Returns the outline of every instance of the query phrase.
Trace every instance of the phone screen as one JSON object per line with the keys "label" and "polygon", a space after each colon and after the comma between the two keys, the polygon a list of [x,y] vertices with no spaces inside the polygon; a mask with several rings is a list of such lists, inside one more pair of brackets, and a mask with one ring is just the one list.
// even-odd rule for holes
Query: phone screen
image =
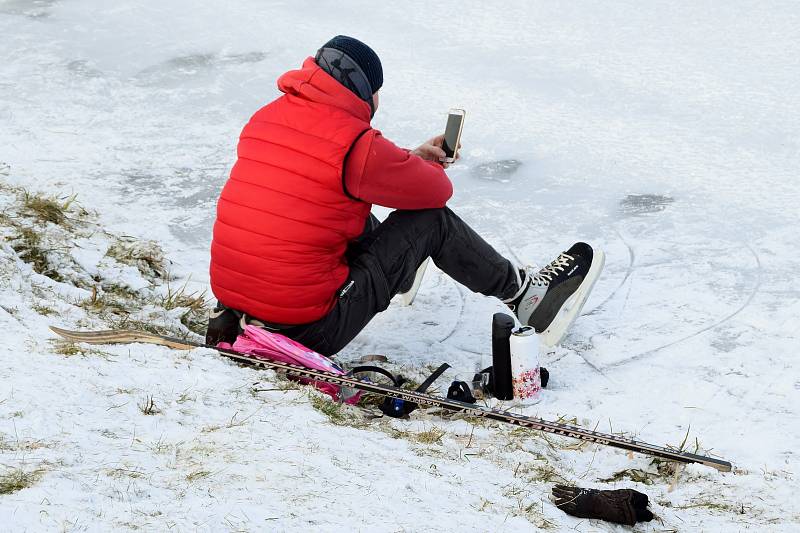
{"label": "phone screen", "polygon": [[459,134],[464,115],[456,114],[449,114],[446,127],[443,145],[442,147],[445,152],[447,158],[453,158],[456,152]]}

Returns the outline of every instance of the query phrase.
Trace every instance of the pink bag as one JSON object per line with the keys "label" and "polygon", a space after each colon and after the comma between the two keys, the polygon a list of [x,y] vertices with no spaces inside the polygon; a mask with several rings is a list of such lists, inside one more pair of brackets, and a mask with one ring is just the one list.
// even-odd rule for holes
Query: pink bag
{"label": "pink bag", "polygon": [[[281,334],[270,332],[258,327],[245,324],[243,333],[239,335],[232,346],[228,343],[218,343],[219,347],[232,350],[266,360],[293,364],[307,368],[318,370],[322,370],[340,375],[345,375],[344,370],[326,357]],[[334,401],[342,401],[348,404],[356,404],[360,398],[362,391],[354,391],[350,394],[343,394],[341,386],[330,383],[301,378],[300,382],[312,385],[319,390],[331,396]]]}

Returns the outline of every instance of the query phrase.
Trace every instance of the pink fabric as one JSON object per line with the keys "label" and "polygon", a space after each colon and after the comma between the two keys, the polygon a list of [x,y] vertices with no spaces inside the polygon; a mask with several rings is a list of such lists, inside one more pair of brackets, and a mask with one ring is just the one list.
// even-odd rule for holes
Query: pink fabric
{"label": "pink fabric", "polygon": [[[218,343],[219,347],[232,350],[266,360],[292,364],[312,369],[325,371],[341,375],[346,374],[340,367],[326,357],[281,334],[270,332],[255,326],[246,325],[243,333],[239,335],[233,345],[226,343]],[[303,383],[309,383],[319,390],[329,395],[336,401],[341,401],[342,395],[341,386],[325,382],[303,379],[299,379]],[[357,403],[363,391],[357,392],[343,401],[348,404],[353,404]]]}

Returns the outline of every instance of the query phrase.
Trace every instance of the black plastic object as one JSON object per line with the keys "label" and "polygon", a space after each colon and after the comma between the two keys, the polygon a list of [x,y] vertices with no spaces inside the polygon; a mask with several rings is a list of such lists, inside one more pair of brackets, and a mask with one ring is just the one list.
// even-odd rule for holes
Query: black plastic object
{"label": "black plastic object", "polygon": [[540,374],[541,386],[542,388],[546,388],[548,384],[550,375],[548,370],[544,367],[540,367]]}
{"label": "black plastic object", "polygon": [[[406,417],[419,406],[415,403],[398,398],[386,397],[379,408],[385,415],[395,418],[401,418]],[[436,379],[450,367],[448,363],[443,363],[421,384],[414,391],[424,393]],[[401,377],[394,380],[396,387],[400,387],[406,380]],[[371,367],[357,367],[361,369]]]}
{"label": "black plastic object", "polygon": [[493,395],[500,400],[509,400],[513,399],[513,393],[510,350],[509,339],[515,324],[514,319],[509,315],[502,313],[495,313],[493,316],[492,327]]}
{"label": "black plastic object", "polygon": [[448,399],[460,401],[472,404],[476,403],[476,400],[472,393],[467,383],[463,381],[453,381],[448,390],[447,397]]}

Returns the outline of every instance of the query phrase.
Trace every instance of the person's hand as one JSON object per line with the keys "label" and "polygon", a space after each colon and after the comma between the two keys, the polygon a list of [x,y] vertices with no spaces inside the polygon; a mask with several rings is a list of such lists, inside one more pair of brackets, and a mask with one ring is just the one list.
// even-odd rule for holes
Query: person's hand
{"label": "person's hand", "polygon": [[[445,168],[449,167],[449,163],[439,161],[446,155],[442,147],[444,140],[444,133],[430,139],[415,149],[410,152],[418,156],[423,159],[440,163]],[[457,150],[455,159],[460,159],[460,155]],[[458,148],[462,148],[460,142]]]}

